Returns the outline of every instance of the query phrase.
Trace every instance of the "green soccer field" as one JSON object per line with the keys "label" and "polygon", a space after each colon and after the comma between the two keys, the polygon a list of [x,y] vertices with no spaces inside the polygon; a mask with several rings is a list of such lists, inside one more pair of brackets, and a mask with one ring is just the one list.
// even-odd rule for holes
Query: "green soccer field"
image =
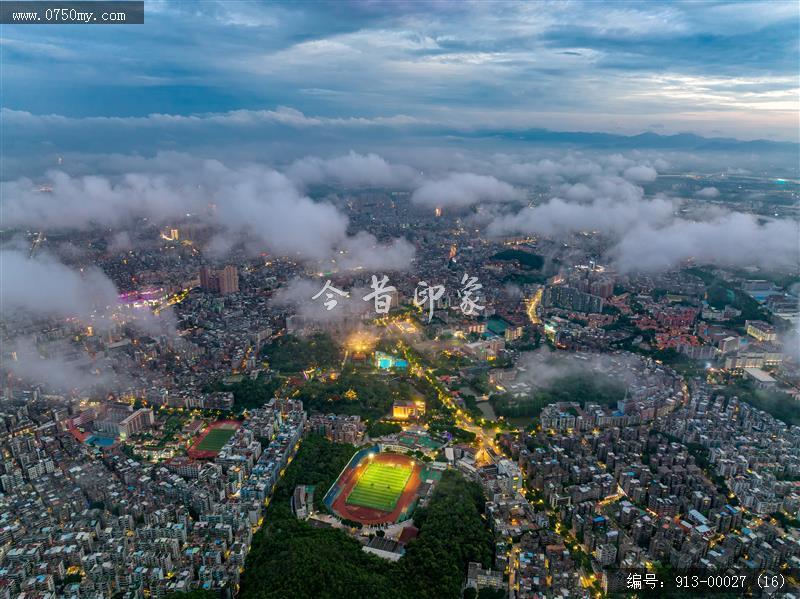
{"label": "green soccer field", "polygon": [[236,428],[213,428],[208,433],[198,445],[197,449],[201,451],[219,451],[236,431]]}
{"label": "green soccer field", "polygon": [[408,466],[396,466],[379,463],[370,463],[358,480],[355,486],[347,498],[345,503],[391,512],[395,507],[412,473],[412,468]]}

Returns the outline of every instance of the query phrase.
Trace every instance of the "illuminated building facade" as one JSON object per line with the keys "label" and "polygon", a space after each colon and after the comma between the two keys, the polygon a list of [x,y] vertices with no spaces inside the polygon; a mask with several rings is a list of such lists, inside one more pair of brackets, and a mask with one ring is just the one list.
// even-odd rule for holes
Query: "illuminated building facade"
{"label": "illuminated building facade", "polygon": [[772,325],[763,321],[755,320],[747,320],[745,324],[746,333],[758,341],[775,341],[777,338],[777,333]]}
{"label": "illuminated building facade", "polygon": [[393,419],[399,419],[404,420],[421,418],[425,413],[425,402],[422,400],[398,400],[393,403],[392,412]]}

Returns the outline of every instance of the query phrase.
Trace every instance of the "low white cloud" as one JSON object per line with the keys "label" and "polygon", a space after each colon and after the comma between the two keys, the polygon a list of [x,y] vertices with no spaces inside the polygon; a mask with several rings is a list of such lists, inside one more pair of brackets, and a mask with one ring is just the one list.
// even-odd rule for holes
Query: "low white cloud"
{"label": "low white cloud", "polygon": [[373,153],[361,154],[351,151],[347,154],[327,159],[311,156],[295,161],[286,171],[287,176],[293,181],[302,186],[321,183],[342,185],[349,187],[371,186],[376,187],[397,187],[405,189],[414,186],[420,176],[418,172],[407,166],[388,163],[384,158]]}
{"label": "low white cloud", "polygon": [[585,353],[579,354],[553,351],[545,347],[533,351],[521,353],[518,365],[521,370],[516,380],[518,382],[526,382],[536,388],[543,389],[548,387],[566,377],[578,375],[590,376],[606,379],[608,371],[614,371],[615,375],[614,382],[627,386],[636,382],[637,376],[636,371],[641,368],[642,360],[630,354],[626,355],[611,355]]}
{"label": "low white cloud", "polygon": [[674,207],[671,201],[661,198],[649,200],[621,202],[610,198],[601,198],[588,203],[571,202],[560,198],[555,198],[539,206],[523,209],[517,213],[500,216],[490,223],[487,230],[490,236],[516,235],[522,233],[555,236],[584,231],[595,231],[620,235],[641,222],[659,223],[668,220],[672,215]]}
{"label": "low white cloud", "polygon": [[65,351],[60,347],[48,347],[42,352],[30,337],[17,338],[5,349],[10,357],[3,362],[3,370],[31,385],[40,385],[52,390],[65,391],[84,391],[102,389],[106,390],[120,382],[121,378],[110,371],[99,356],[92,356],[81,349],[75,348]]}
{"label": "low white cloud", "polygon": [[154,113],[139,117],[96,116],[86,117],[72,117],[56,114],[36,115],[29,112],[5,108],[0,109],[0,113],[5,121],[12,125],[47,127],[48,126],[84,126],[109,125],[133,127],[161,127],[167,125],[181,125],[185,126],[203,124],[246,127],[262,124],[278,124],[296,127],[318,127],[325,126],[348,127],[388,126],[417,124],[423,122],[416,118],[401,114],[382,117],[347,117],[337,118],[309,116],[294,108],[279,105],[275,110],[250,110],[244,109],[218,113],[193,114],[189,115],[177,114]]}
{"label": "low white cloud", "polygon": [[52,257],[44,254],[31,259],[22,251],[2,249],[0,253],[0,270],[2,277],[0,288],[0,302],[3,308],[3,318],[16,312],[24,312],[38,317],[77,318],[88,322],[103,316],[118,306],[118,292],[112,281],[100,269],[88,268],[78,271],[74,270]]}
{"label": "low white cloud", "polygon": [[[335,256],[339,250],[357,249],[378,243],[371,236],[354,238],[348,234],[349,219],[330,202],[316,201],[301,193],[289,177],[271,168],[254,164],[232,167],[215,160],[200,160],[178,156],[179,170],[171,169],[163,157],[140,164],[145,172],[130,172],[117,177],[90,176],[74,177],[58,170],[48,173],[48,186],[44,189],[28,178],[2,183],[4,225],[10,227],[35,227],[39,229],[83,229],[97,224],[112,228],[125,226],[133,219],[145,218],[156,224],[172,224],[188,217],[215,229],[216,233],[208,249],[213,254],[225,253],[238,243],[246,243],[248,248],[310,260],[320,260]],[[319,176],[327,178],[335,171],[340,173],[342,182],[353,182],[359,175],[368,180],[371,171],[362,164],[364,159],[370,164],[386,164],[376,156],[350,155],[342,161],[326,164]],[[390,267],[398,269],[402,258],[409,262],[413,255],[408,246],[398,241],[389,243],[385,254]],[[378,252],[370,260],[375,264],[382,254]],[[399,171],[395,176],[397,181],[402,180],[403,174]],[[114,243],[114,248],[122,248],[126,244]]]}
{"label": "low white cloud", "polygon": [[655,168],[649,166],[637,165],[625,169],[623,174],[626,179],[640,183],[651,182],[655,180],[657,176],[657,172]]}
{"label": "low white cloud", "polygon": [[124,252],[133,248],[133,243],[129,234],[127,231],[120,231],[113,234],[110,239],[108,245],[109,252]]}
{"label": "low white cloud", "polygon": [[[501,237],[522,234],[536,234],[555,238],[579,232],[592,232],[605,237],[609,244],[607,255],[621,271],[656,271],[670,269],[688,261],[726,266],[795,267],[800,261],[798,222],[794,220],[760,220],[754,215],[731,212],[720,207],[708,208],[698,205],[678,216],[679,200],[661,196],[645,198],[643,189],[631,181],[631,169],[646,169],[640,165],[627,167],[624,158],[617,157],[617,166],[624,167],[625,178],[611,175],[593,175],[580,182],[559,185],[553,189],[561,195],[539,205],[514,212],[493,215],[487,227],[488,234]],[[714,188],[706,188],[696,194],[705,197],[716,197],[719,192]],[[640,179],[646,174],[643,170],[635,175]]]}
{"label": "low white cloud", "polygon": [[611,253],[620,270],[635,271],[666,270],[688,259],[701,264],[710,263],[721,266],[751,266],[783,268],[796,267],[800,262],[800,232],[797,221],[787,220],[769,220],[761,223],[753,214],[730,213],[709,221],[691,221],[677,219],[662,228],[646,223],[634,228],[623,236]]}
{"label": "low white cloud", "polygon": [[0,319],[9,320],[19,313],[37,318],[74,319],[84,324],[91,325],[97,330],[106,330],[123,323],[145,333],[174,333],[174,314],[169,310],[164,310],[157,317],[147,308],[131,308],[120,303],[117,287],[100,269],[91,266],[75,270],[47,253],[37,254],[32,258],[25,252],[16,249],[2,248],[0,252]]}
{"label": "low white cloud", "polygon": [[709,199],[717,198],[720,194],[719,190],[715,187],[705,187],[697,191],[695,194],[698,197]]}
{"label": "low white cloud", "polygon": [[621,177],[614,175],[600,175],[590,177],[583,182],[562,185],[556,189],[558,195],[570,201],[587,202],[596,199],[609,199],[628,202],[641,200],[644,195],[643,188]]}
{"label": "low white cloud", "polygon": [[395,239],[388,243],[381,243],[372,235],[365,232],[359,232],[358,234],[348,237],[341,245],[340,256],[336,261],[339,268],[347,270],[360,269],[374,272],[381,271],[397,271],[407,269],[414,259],[415,255],[415,247],[409,242],[403,238]]}
{"label": "low white cloud", "polygon": [[482,202],[499,202],[518,201],[525,198],[524,192],[492,176],[480,175],[469,173],[452,173],[441,179],[428,181],[415,190],[412,196],[412,201],[417,204],[433,207],[454,207],[463,208]]}

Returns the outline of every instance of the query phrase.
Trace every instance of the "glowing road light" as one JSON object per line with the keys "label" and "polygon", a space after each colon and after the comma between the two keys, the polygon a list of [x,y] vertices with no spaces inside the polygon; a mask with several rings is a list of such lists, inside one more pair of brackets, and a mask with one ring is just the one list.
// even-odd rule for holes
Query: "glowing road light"
{"label": "glowing road light", "polygon": [[349,336],[346,342],[346,345],[349,350],[355,353],[365,353],[371,351],[377,342],[376,336],[365,331],[358,331]]}
{"label": "glowing road light", "polygon": [[530,299],[526,301],[526,313],[532,325],[537,325],[541,322],[537,315],[537,310],[542,298],[543,291],[540,287]]}

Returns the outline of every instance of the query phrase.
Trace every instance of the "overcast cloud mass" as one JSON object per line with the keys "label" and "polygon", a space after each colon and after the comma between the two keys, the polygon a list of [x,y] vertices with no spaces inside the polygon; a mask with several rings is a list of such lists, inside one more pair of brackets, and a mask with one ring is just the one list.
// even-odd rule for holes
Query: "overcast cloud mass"
{"label": "overcast cloud mass", "polygon": [[79,273],[50,256],[45,255],[32,259],[22,252],[15,250],[0,250],[0,268],[2,272],[2,284],[0,288],[0,301],[4,315],[20,311],[39,316],[53,316],[63,318],[77,317],[85,321],[90,321],[94,315],[102,315],[118,305],[118,295],[115,285],[98,269],[88,268]]}
{"label": "overcast cloud mass", "polygon": [[[247,165],[232,168],[214,160],[196,160],[181,155],[173,173],[162,164],[174,156],[159,157],[140,165],[145,171],[125,174],[115,178],[94,175],[73,177],[61,171],[50,171],[46,175],[49,186],[45,193],[32,180],[25,178],[0,184],[0,192],[3,196],[3,224],[8,227],[38,227],[46,229],[83,229],[97,225],[120,228],[133,218],[146,218],[159,224],[174,222],[190,215],[220,230],[214,245],[222,253],[244,237],[255,239],[255,250],[296,256],[302,259],[319,260],[329,258],[342,250],[346,252],[341,267],[348,268],[382,266],[389,269],[407,268],[414,256],[414,247],[400,239],[382,245],[370,234],[362,232],[355,236],[348,235],[348,218],[329,203],[313,200],[302,194],[288,177],[268,167]],[[351,155],[342,158],[348,169],[361,158]],[[349,182],[355,183],[356,170],[344,170]],[[325,176],[317,176],[315,182],[342,183]],[[330,162],[309,158],[305,164],[324,165]],[[115,243],[124,245],[126,238],[114,238]],[[376,155],[366,160],[381,161]],[[371,171],[363,169],[364,176]]]}
{"label": "overcast cloud mass", "polygon": [[[456,172],[431,162],[428,172],[373,154],[350,152],[325,158],[309,155],[283,167],[251,163],[228,165],[218,160],[202,159],[185,154],[161,153],[151,159],[117,156],[110,160],[111,169],[120,174],[72,176],[61,170],[49,170],[41,180],[48,182],[46,192],[30,177],[0,183],[5,226],[24,228],[83,229],[97,225],[121,229],[136,217],[162,225],[190,216],[214,228],[216,235],[207,251],[222,256],[243,240],[253,252],[266,252],[312,261],[332,261],[338,269],[405,270],[414,262],[415,248],[404,238],[379,241],[367,231],[349,232],[349,218],[329,202],[311,199],[303,190],[321,184],[343,189],[378,187],[411,191],[410,201],[417,206],[467,211],[477,206],[492,207],[483,217],[487,235],[499,238],[523,234],[557,237],[584,231],[604,234],[613,244],[607,258],[623,270],[665,270],[688,260],[733,266],[766,265],[788,268],[798,262],[797,221],[774,221],[732,212],[718,204],[689,214],[680,213],[682,198],[662,193],[647,195],[643,186],[655,180],[660,168],[668,173],[676,156],[649,153],[586,155],[579,152],[553,153],[551,158],[526,161],[524,155],[494,154],[479,162],[466,155],[456,155]],[[545,199],[530,207],[524,186],[547,189]],[[715,187],[698,187],[693,196],[714,201],[720,194]],[[112,247],[130,247],[130,238],[123,230],[111,238]],[[482,172],[463,172],[465,166]]]}
{"label": "overcast cloud mass", "polygon": [[[670,133],[690,131],[707,136],[796,140],[797,56],[797,5],[793,2],[748,3],[742,2],[606,3],[375,2],[293,3],[207,1],[201,3],[146,1],[147,27],[75,29],[4,28],[4,106],[48,118],[51,125],[59,118],[103,117],[109,120],[137,118],[136,130],[153,125],[191,127],[206,119],[207,130],[233,124],[251,128],[267,120],[286,127],[448,126],[459,130],[540,128],[634,134],[646,130]],[[124,57],[108,49],[122,43]]]}

